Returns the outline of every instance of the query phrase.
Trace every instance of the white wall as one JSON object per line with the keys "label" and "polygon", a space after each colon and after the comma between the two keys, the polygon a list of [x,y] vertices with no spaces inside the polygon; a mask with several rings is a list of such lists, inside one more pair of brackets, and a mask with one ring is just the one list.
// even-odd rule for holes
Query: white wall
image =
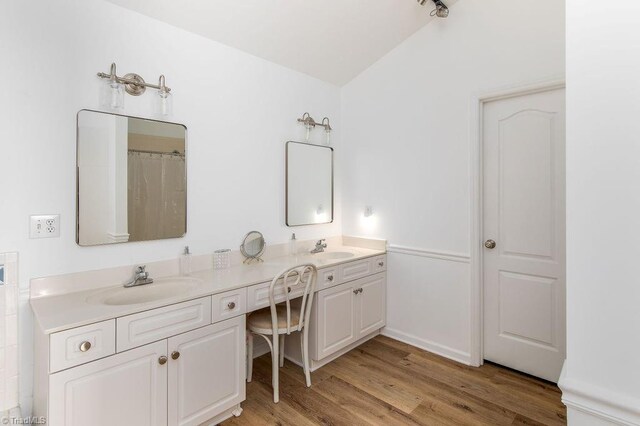
{"label": "white wall", "polygon": [[589,411],[594,409],[632,424],[640,424],[640,371],[638,357],[640,350],[640,291],[638,265],[640,254],[640,85],[640,3],[629,0],[609,3],[604,14],[601,3],[576,0],[567,0],[567,168],[567,356],[561,386],[570,405],[570,424],[605,424],[604,420],[588,416],[573,409],[573,403],[580,403]]}
{"label": "white wall", "polygon": [[[564,72],[564,2],[559,0],[463,0],[453,5],[448,19],[433,21],[344,87],[342,94],[344,161],[343,198],[343,225],[345,234],[378,236],[389,239],[391,244],[423,249],[412,254],[394,253],[390,256],[389,275],[388,333],[457,359],[467,360],[470,348],[469,279],[470,224],[470,107],[472,96],[488,91],[562,76]],[[376,220],[363,220],[364,205],[373,205]]]}
{"label": "white wall", "polygon": [[[0,81],[5,82],[2,89],[0,144],[0,163],[2,190],[0,197],[0,252],[16,251],[20,252],[20,284],[23,290],[20,322],[21,336],[22,403],[28,406],[32,376],[31,320],[25,291],[31,278],[177,257],[186,243],[195,254],[210,253],[219,248],[237,248],[246,231],[261,229],[269,243],[285,242],[292,231],[284,226],[284,142],[294,139],[301,140],[305,129],[294,121],[307,110],[315,117],[330,116],[333,127],[338,169],[340,164],[340,94],[336,87],[99,0],[3,0],[0,16]],[[152,83],[163,73],[174,94],[174,121],[188,125],[188,234],[182,239],[87,248],[75,245],[75,195],[76,113],[83,108],[98,108],[99,81],[97,71],[108,72],[111,61],[116,61],[119,73],[136,72]],[[29,240],[28,235],[29,214],[61,213],[61,235],[60,239]],[[334,224],[295,229],[300,240],[341,234],[339,185],[337,189],[336,218]],[[125,113],[147,117],[151,112],[151,92],[139,98],[126,96]],[[313,137],[322,138],[325,132],[315,131]]]}

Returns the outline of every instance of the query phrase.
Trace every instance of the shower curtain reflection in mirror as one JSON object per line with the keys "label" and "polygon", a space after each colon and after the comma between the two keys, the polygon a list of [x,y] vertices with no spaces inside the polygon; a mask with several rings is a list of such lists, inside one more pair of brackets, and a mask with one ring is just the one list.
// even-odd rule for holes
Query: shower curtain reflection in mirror
{"label": "shower curtain reflection in mirror", "polygon": [[129,241],[139,241],[179,237],[183,235],[186,221],[186,195],[185,162],[184,155],[177,153],[152,153],[129,150],[128,155],[128,221]]}
{"label": "shower curtain reflection in mirror", "polygon": [[82,246],[109,244],[183,237],[186,232],[186,200],[187,196],[186,171],[186,126],[179,124],[86,110],[78,112],[77,169],[77,243]]}

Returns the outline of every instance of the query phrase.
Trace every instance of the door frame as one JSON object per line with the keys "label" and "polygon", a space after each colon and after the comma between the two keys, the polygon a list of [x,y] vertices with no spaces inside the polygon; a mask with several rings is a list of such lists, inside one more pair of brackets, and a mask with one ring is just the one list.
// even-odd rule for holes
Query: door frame
{"label": "door frame", "polygon": [[470,299],[470,365],[478,367],[484,364],[484,346],[483,342],[484,326],[484,307],[483,292],[484,288],[483,275],[483,252],[481,248],[483,239],[482,231],[483,225],[483,175],[484,171],[483,146],[483,110],[486,103],[510,98],[562,89],[566,88],[565,78],[564,76],[527,84],[522,84],[482,93],[473,96],[471,101],[470,152],[470,193],[471,197],[470,204],[471,211],[470,218],[471,241],[470,254],[470,282],[471,286]]}

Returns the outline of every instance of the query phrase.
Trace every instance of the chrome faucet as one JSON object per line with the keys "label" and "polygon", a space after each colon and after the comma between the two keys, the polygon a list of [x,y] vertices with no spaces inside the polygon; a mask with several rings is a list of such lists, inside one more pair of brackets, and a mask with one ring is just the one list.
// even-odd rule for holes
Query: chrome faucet
{"label": "chrome faucet", "polygon": [[326,241],[325,239],[321,239],[316,242],[316,245],[314,249],[310,251],[311,254],[315,254],[317,253],[324,252],[324,250],[327,246]]}
{"label": "chrome faucet", "polygon": [[134,278],[129,282],[123,285],[127,288],[144,285],[153,283],[153,279],[149,277],[149,273],[145,271],[146,267],[145,264],[137,267],[135,271]]}

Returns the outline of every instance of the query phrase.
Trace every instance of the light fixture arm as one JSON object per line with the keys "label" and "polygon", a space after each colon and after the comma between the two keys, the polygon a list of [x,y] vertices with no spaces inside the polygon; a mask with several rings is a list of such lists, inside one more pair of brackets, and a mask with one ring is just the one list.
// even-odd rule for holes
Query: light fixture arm
{"label": "light fixture arm", "polygon": [[319,126],[324,127],[325,131],[329,132],[333,130],[330,125],[330,121],[328,117],[324,117],[321,123],[316,122],[310,115],[308,112],[305,112],[302,117],[297,119],[297,122],[302,123],[309,129]]}
{"label": "light fixture arm", "polygon": [[297,122],[304,124],[306,131],[305,142],[309,142],[311,130],[318,126],[323,127],[326,133],[326,140],[325,144],[329,145],[330,143],[332,128],[330,124],[330,120],[328,117],[324,117],[321,123],[316,122],[310,115],[307,111],[302,116],[302,117],[297,119]]}
{"label": "light fixture arm", "polygon": [[110,69],[110,73],[108,74],[101,72],[97,73],[98,77],[115,81],[124,85],[127,92],[128,93],[134,96],[140,96],[147,88],[151,88],[162,91],[166,93],[170,92],[171,88],[166,86],[164,75],[160,75],[159,84],[157,85],[145,82],[143,78],[137,74],[133,73],[126,74],[125,76],[121,77],[116,74],[116,64],[112,62]]}

